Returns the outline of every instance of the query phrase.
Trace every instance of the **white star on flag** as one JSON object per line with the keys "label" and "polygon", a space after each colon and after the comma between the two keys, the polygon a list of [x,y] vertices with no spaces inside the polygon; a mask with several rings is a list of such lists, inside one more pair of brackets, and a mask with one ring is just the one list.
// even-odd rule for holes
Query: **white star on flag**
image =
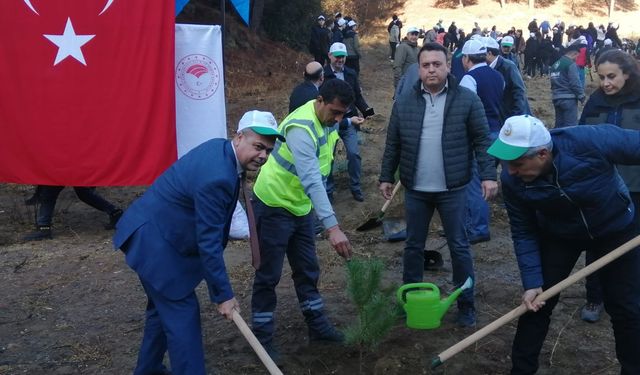
{"label": "white star on flag", "polygon": [[59,49],[54,64],[54,66],[69,56],[74,58],[85,66],[87,65],[82,52],[81,47],[92,39],[96,35],[76,35],[72,24],[70,18],[68,18],[66,24],[63,35],[42,35],[56,45]]}

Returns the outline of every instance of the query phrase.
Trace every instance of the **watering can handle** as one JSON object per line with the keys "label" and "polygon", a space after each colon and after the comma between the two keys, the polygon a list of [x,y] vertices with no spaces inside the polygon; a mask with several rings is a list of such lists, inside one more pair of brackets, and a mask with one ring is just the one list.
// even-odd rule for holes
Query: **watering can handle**
{"label": "watering can handle", "polygon": [[439,290],[435,284],[431,283],[411,283],[403,285],[399,288],[396,294],[397,300],[401,303],[406,303],[406,293],[414,289],[424,289]]}

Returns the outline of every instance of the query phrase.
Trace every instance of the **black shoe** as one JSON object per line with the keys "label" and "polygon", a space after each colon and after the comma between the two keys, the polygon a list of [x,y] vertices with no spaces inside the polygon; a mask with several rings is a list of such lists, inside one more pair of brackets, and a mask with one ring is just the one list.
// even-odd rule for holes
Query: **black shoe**
{"label": "black shoe", "polygon": [[352,191],[352,195],[355,200],[359,202],[363,202],[364,201],[364,197],[362,192],[360,191]]}
{"label": "black shoe", "polygon": [[123,213],[122,209],[117,209],[117,210],[110,214],[109,217],[109,223],[105,225],[105,229],[110,230],[114,229],[117,223],[121,217]]}
{"label": "black shoe", "polygon": [[310,342],[324,342],[343,343],[345,340],[344,334],[335,328],[331,327],[324,332],[320,333],[319,332],[310,330],[309,333],[309,338]]}
{"label": "black shoe", "polygon": [[50,226],[39,226],[36,230],[25,235],[23,238],[24,241],[38,241],[48,239],[52,239],[52,235],[51,228]]}
{"label": "black shoe", "polygon": [[487,236],[482,236],[473,238],[469,238],[469,243],[471,244],[475,244],[483,242],[487,242],[491,240],[490,235],[485,235]]}
{"label": "black shoe", "polygon": [[470,306],[460,306],[458,312],[458,316],[457,314],[456,322],[459,327],[468,328],[472,328],[476,326],[476,312],[474,307]]}

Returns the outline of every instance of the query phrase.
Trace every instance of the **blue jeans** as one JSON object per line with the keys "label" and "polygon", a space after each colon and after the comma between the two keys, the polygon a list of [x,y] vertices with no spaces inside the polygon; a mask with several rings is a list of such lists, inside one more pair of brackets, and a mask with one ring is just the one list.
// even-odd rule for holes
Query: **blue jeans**
{"label": "blue jeans", "polygon": [[[405,217],[407,224],[407,238],[405,244],[403,260],[403,283],[414,283],[423,281],[424,265],[424,250],[429,226],[434,210],[438,210],[446,235],[452,261],[453,281],[456,286],[462,285],[469,276],[475,281],[472,257],[464,225],[466,214],[466,187],[456,190],[434,193],[421,192],[407,189],[405,193]],[[464,291],[458,300],[458,305],[473,305],[473,288]]]}
{"label": "blue jeans", "polygon": [[578,67],[579,78],[581,82],[583,89],[585,86],[585,78],[586,80],[585,73],[585,67]]}
{"label": "blue jeans", "polygon": [[[469,240],[490,236],[489,225],[489,220],[490,212],[488,203],[482,196],[482,187],[476,159],[474,158],[472,166],[472,176],[467,188],[467,213],[465,226]],[[498,132],[490,132],[490,138],[492,144],[498,136]]]}
{"label": "blue jeans", "polygon": [[[348,168],[348,172],[350,180],[350,188],[351,192],[361,192],[360,178],[361,174],[361,157],[359,151],[358,136],[356,127],[350,123],[342,129],[339,127],[338,133],[345,147],[347,154]],[[333,172],[333,168],[327,180],[327,184],[326,188],[328,193],[333,193],[334,189]]]}
{"label": "blue jeans", "polygon": [[[599,270],[605,308],[611,319],[616,345],[616,352],[621,368],[621,374],[640,374],[640,357],[637,352],[640,347],[640,273],[640,248],[636,248],[627,253]],[[569,276],[582,251],[586,250],[599,258],[636,236],[640,232],[633,223],[622,231],[605,237],[592,240],[561,239],[556,237],[544,236],[540,238],[540,253],[544,283],[543,289],[547,289]],[[547,333],[553,308],[557,304],[559,297],[550,298],[538,312],[528,312],[520,317],[512,349],[513,374],[534,374],[538,368],[538,357]]]}
{"label": "blue jeans", "polygon": [[558,128],[577,125],[578,119],[578,103],[577,99],[554,99],[553,103],[555,110],[555,128]]}
{"label": "blue jeans", "polygon": [[314,211],[304,216],[295,216],[283,208],[269,207],[254,196],[253,203],[261,255],[261,262],[260,267],[255,273],[251,303],[252,313],[252,329],[259,341],[264,345],[271,344],[275,329],[275,313],[277,298],[275,289],[281,278],[285,254],[289,262],[292,272],[291,276],[293,280],[300,307],[310,331],[322,334],[332,328],[323,310],[323,301],[317,288],[320,271],[315,249],[314,218]]}

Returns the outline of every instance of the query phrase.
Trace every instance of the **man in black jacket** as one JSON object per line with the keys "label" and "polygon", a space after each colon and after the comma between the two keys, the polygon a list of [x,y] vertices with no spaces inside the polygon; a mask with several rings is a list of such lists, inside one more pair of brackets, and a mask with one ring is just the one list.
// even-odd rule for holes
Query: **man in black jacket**
{"label": "man in black jacket", "polygon": [[322,65],[326,64],[327,58],[327,53],[332,35],[331,30],[325,27],[325,17],[321,14],[317,19],[317,23],[312,27],[309,45],[309,52],[313,55],[315,60]]}
{"label": "man in black jacket", "polygon": [[322,65],[316,61],[306,64],[304,75],[304,81],[294,88],[289,98],[289,113],[293,112],[296,109],[311,100],[316,99],[319,93],[319,88],[322,84],[324,80],[324,71]]}
{"label": "man in black jacket", "polygon": [[[361,169],[361,157],[359,151],[358,138],[357,133],[365,118],[374,114],[374,110],[367,103],[362,95],[357,73],[344,65],[347,53],[346,46],[342,43],[333,43],[330,48],[329,55],[330,63],[324,67],[325,80],[336,79],[340,79],[345,81],[350,84],[354,92],[355,100],[354,105],[350,106],[342,121],[340,122],[338,131],[347,152],[348,165],[348,169],[350,180],[350,188],[353,198],[361,203],[364,199],[360,183]],[[333,178],[330,174],[327,184],[327,190],[330,195],[333,193]],[[363,113],[361,118],[359,115],[358,110]]]}
{"label": "man in black jacket", "polygon": [[[471,177],[472,159],[477,159],[484,199],[492,198],[497,192],[496,171],[494,161],[486,151],[490,144],[489,129],[482,102],[478,96],[468,89],[459,86],[455,78],[449,74],[447,64],[448,50],[438,43],[426,43],[418,54],[420,79],[411,83],[413,90],[400,93],[394,102],[387,132],[386,144],[382,162],[379,189],[385,199],[390,199],[396,172],[399,165],[401,182],[405,189],[405,216],[407,223],[407,237],[403,259],[403,283],[421,282],[423,278],[424,250],[429,224],[435,209],[439,212],[451,254],[454,284],[462,285],[468,277],[474,278],[473,263],[465,228],[466,208],[466,189]],[[472,288],[464,291],[458,300],[459,311],[457,321],[461,327],[475,327],[476,319],[473,292]]]}

